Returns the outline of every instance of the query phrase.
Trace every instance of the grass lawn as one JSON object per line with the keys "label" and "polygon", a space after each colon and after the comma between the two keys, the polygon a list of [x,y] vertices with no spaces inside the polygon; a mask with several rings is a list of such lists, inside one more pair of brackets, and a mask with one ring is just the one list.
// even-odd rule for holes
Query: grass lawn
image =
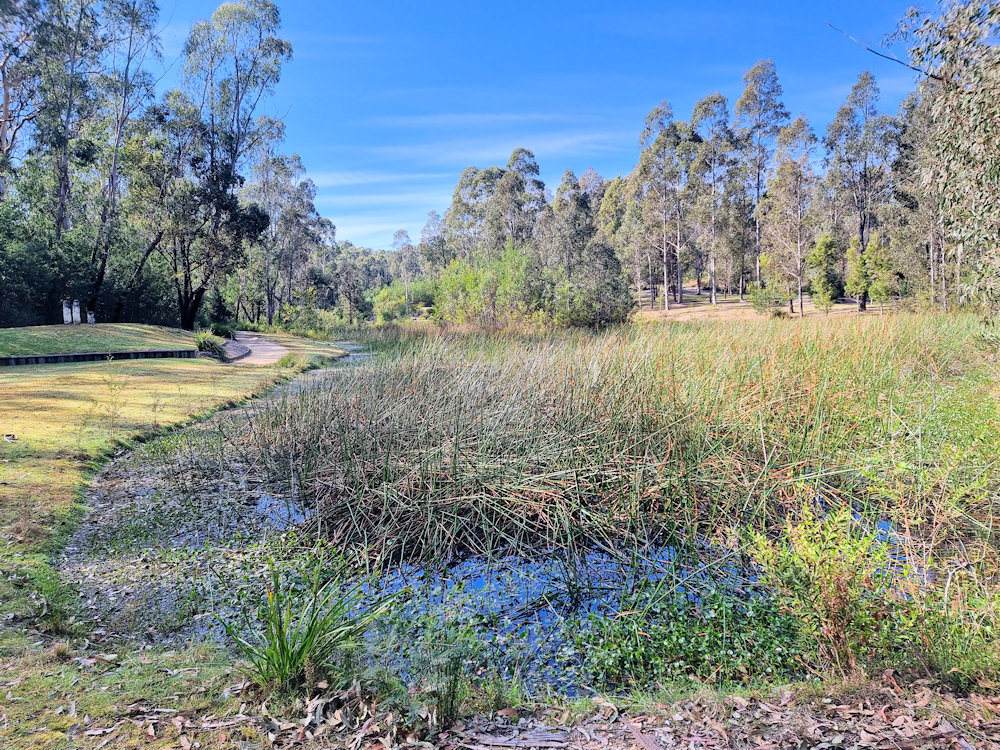
{"label": "grass lawn", "polygon": [[97,324],[69,326],[64,325],[23,327],[0,329],[0,356],[59,354],[156,349],[169,350],[194,348],[194,340],[190,332],[165,327],[135,324]]}
{"label": "grass lawn", "polygon": [[[95,647],[75,653],[58,642],[80,643],[72,623],[76,602],[74,594],[61,586],[52,562],[84,510],[82,493],[87,479],[103,460],[124,444],[196,418],[260,392],[295,372],[289,368],[220,363],[206,358],[14,367],[0,371],[0,436],[0,463],[0,747],[92,747],[108,737],[84,732],[123,721],[126,707],[141,702],[168,709],[208,708],[220,691],[206,689],[206,681],[230,679],[230,666],[205,651],[120,653],[113,659],[91,661]],[[132,342],[133,348],[189,346],[188,333],[146,326],[54,328],[0,330],[0,346],[11,347],[19,335],[9,331],[46,331],[47,341],[66,342],[65,336],[112,329],[117,342]],[[176,747],[180,730],[172,726],[172,740],[166,741],[162,728],[154,737],[141,728],[133,733],[142,747]],[[282,338],[282,344],[305,354],[338,354],[327,343]],[[122,747],[133,725],[117,729],[113,747]],[[114,349],[103,336],[101,346],[81,345],[77,349]],[[52,351],[46,345],[33,351]],[[227,709],[215,705],[216,714]]]}

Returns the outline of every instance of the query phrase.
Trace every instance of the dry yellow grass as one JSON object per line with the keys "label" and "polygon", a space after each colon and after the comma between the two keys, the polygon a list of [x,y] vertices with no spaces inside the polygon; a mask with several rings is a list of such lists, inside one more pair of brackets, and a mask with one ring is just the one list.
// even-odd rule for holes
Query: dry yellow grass
{"label": "dry yellow grass", "polygon": [[[760,319],[760,315],[754,311],[748,296],[742,303],[736,296],[726,297],[719,295],[717,307],[713,307],[710,303],[708,293],[696,295],[685,289],[685,302],[682,306],[671,302],[671,310],[662,310],[662,299],[658,303],[657,309],[652,310],[648,309],[648,299],[644,300],[645,306],[634,315],[637,322],[677,322],[701,320],[745,320]],[[858,313],[855,303],[838,303],[829,313],[829,317],[839,317]],[[826,314],[814,307],[811,301],[807,298],[804,306],[805,318],[823,318]],[[878,308],[871,308],[867,314],[879,314]],[[797,311],[794,317],[798,317]]]}
{"label": "dry yellow grass", "polygon": [[[96,726],[123,721],[125,707],[140,700],[154,700],[166,708],[209,707],[211,695],[198,687],[228,679],[229,666],[190,652],[139,654],[90,668],[74,662],[58,664],[36,645],[64,635],[73,606],[72,593],[63,589],[51,561],[82,510],[81,493],[90,472],[120,444],[187,421],[260,392],[293,373],[290,369],[242,364],[223,364],[211,359],[173,359],[12,367],[0,372],[0,490],[0,684],[7,699],[0,699],[0,747],[93,747],[108,737],[85,735],[79,719],[88,714]],[[116,731],[113,746],[177,747],[177,732],[160,732],[155,739],[127,722]],[[344,353],[325,342],[269,334],[295,353],[339,356]],[[80,718],[72,719],[66,712],[71,702]],[[187,669],[172,676],[167,670]]]}

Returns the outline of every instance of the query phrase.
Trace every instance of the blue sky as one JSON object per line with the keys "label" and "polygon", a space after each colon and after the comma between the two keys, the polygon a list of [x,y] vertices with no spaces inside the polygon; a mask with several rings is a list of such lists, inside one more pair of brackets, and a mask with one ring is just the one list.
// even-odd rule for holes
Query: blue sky
{"label": "blue sky", "polygon": [[[418,2],[279,0],[285,37],[293,44],[294,54],[266,111],[286,119],[286,152],[299,154],[318,188],[317,208],[336,224],[338,237],[364,246],[389,248],[394,230],[406,229],[417,240],[429,209],[445,212],[460,171],[470,165],[504,164],[515,147],[534,150],[547,185],[554,188],[567,167],[580,175],[590,166],[606,177],[628,172],[637,160],[637,140],[646,113],[663,98],[670,101],[678,118],[686,119],[698,98],[718,90],[734,103],[742,88],[741,74],[761,57],[774,58],[791,115],[805,114],[820,136],[862,70],[869,69],[881,84],[883,108],[892,111],[913,86],[914,76],[901,66],[875,57],[826,26],[826,20],[867,42],[877,44],[913,3],[876,0],[737,2],[528,2],[514,1]],[[216,4],[202,0],[161,0],[165,65],[175,64],[191,23],[210,14]]]}

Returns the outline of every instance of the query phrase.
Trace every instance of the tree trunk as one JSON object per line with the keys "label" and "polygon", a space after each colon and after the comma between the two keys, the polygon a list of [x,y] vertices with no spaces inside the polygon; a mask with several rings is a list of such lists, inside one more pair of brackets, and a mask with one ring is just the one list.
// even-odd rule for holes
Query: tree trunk
{"label": "tree trunk", "polygon": [[152,241],[148,244],[143,256],[136,268],[129,282],[129,284],[123,296],[118,299],[112,318],[112,322],[120,322],[121,315],[124,307],[125,301],[130,298],[141,278],[144,267],[149,258],[159,245],[164,235],[165,231],[160,229]]}
{"label": "tree trunk", "polygon": [[669,269],[667,245],[664,241],[663,250],[663,266],[664,298],[664,310],[669,310]]}
{"label": "tree trunk", "polygon": [[196,320],[206,288],[201,288],[196,290],[192,293],[183,295],[179,300],[181,323],[181,328],[185,330],[194,330]]}
{"label": "tree trunk", "polygon": [[709,255],[709,270],[710,292],[710,301],[713,306],[717,304],[716,270],[716,265],[714,253]]}

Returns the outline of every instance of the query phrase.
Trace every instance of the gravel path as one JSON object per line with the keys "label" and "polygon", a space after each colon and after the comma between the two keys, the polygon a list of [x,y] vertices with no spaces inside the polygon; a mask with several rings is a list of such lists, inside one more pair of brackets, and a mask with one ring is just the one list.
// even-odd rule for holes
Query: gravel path
{"label": "gravel path", "polygon": [[250,348],[251,353],[240,361],[247,364],[260,365],[267,365],[276,363],[290,351],[274,341],[255,334],[240,331],[236,335],[236,340]]}

